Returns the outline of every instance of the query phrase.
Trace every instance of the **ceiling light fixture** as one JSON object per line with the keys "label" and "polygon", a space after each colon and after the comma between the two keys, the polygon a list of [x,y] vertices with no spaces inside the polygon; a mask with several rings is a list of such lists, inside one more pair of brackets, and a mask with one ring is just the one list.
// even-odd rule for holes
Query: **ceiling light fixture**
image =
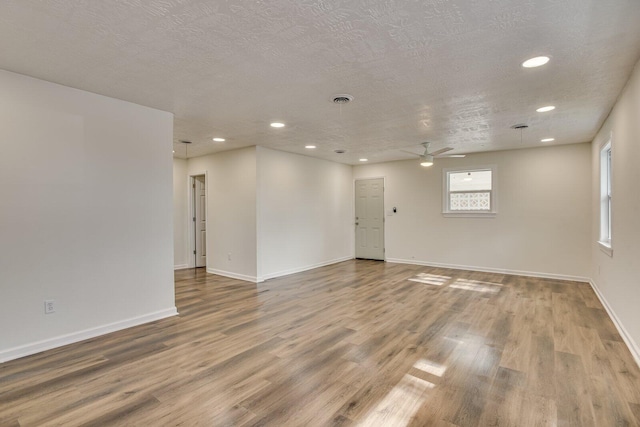
{"label": "ceiling light fixture", "polygon": [[444,157],[455,158],[463,158],[467,156],[463,154],[455,154],[453,155],[446,156]]}
{"label": "ceiling light fixture", "polygon": [[541,142],[552,142],[556,139],[552,138],[544,138],[546,139],[541,139]]}
{"label": "ceiling light fixture", "polygon": [[214,142],[225,142],[225,138],[215,137],[213,139]]}
{"label": "ceiling light fixture", "polygon": [[359,161],[362,162],[366,162],[369,160],[366,158],[360,158]]}
{"label": "ceiling light fixture", "polygon": [[317,147],[314,145],[306,145],[305,148],[308,149],[314,149]]}
{"label": "ceiling light fixture", "polygon": [[538,56],[540,57],[535,57],[527,60],[522,63],[522,67],[528,68],[532,68],[541,66],[546,64],[549,62],[550,58],[546,56]]}
{"label": "ceiling light fixture", "polygon": [[285,127],[285,124],[280,122],[273,122],[269,125],[272,127],[276,128],[280,128]]}
{"label": "ceiling light fixture", "polygon": [[419,156],[421,160],[420,165],[424,167],[429,167],[433,165],[433,156],[428,154],[426,155]]}
{"label": "ceiling light fixture", "polygon": [[536,109],[537,112],[546,112],[554,110],[556,107],[551,105],[550,106],[546,106]]}

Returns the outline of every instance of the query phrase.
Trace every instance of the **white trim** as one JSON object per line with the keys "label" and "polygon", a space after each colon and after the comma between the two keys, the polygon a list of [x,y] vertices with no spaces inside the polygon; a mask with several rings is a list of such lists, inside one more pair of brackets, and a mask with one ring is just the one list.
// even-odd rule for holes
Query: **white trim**
{"label": "white trim", "polygon": [[188,264],[181,264],[179,265],[174,265],[174,270],[178,270],[190,268]]}
{"label": "white trim", "polygon": [[603,295],[599,290],[597,285],[594,280],[589,280],[589,283],[617,329],[631,353],[637,365],[640,367],[640,347],[626,330],[621,322]]}
{"label": "white trim", "polygon": [[354,259],[354,256],[346,256],[323,262],[296,268],[285,270],[279,272],[271,273],[258,278],[258,282],[260,282],[271,279],[279,277],[297,273],[306,271],[342,262],[349,260]]}
{"label": "white trim", "polygon": [[614,256],[613,255],[613,250],[610,244],[610,243],[599,241],[598,240],[598,245],[601,251],[608,255],[610,257]]}
{"label": "white trim", "polygon": [[0,364],[5,362],[62,346],[79,342],[88,339],[158,320],[177,315],[178,313],[176,307],[171,308],[104,325],[71,333],[48,339],[8,349],[0,352]]}
{"label": "white trim", "polygon": [[213,274],[221,276],[250,282],[254,283],[258,283],[260,281],[258,277],[241,274],[236,273],[217,269],[207,268],[207,273]]}
{"label": "white trim", "polygon": [[467,270],[472,271],[496,273],[523,276],[545,278],[569,281],[589,282],[590,279],[586,277],[549,273],[525,271],[474,266],[448,264],[415,260],[393,259],[387,259],[387,262],[403,264],[408,264],[419,265],[442,268],[447,268],[459,270]]}

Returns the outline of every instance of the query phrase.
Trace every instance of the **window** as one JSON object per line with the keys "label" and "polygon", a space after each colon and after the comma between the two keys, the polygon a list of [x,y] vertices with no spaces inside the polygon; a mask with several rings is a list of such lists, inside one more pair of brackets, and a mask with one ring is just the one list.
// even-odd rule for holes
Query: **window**
{"label": "window", "polygon": [[612,166],[612,156],[611,139],[600,150],[600,214],[600,234],[599,243],[602,250],[610,256],[612,256],[612,193],[611,188]]}
{"label": "window", "polygon": [[487,167],[467,169],[445,169],[443,179],[444,186],[443,193],[443,213],[446,216],[494,216],[497,211],[497,204],[495,186],[495,166]]}

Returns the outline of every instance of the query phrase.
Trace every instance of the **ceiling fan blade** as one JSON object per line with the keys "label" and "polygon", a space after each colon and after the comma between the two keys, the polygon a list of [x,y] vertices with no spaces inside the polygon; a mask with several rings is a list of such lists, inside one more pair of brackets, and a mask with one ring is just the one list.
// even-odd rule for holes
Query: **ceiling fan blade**
{"label": "ceiling fan blade", "polygon": [[416,156],[417,156],[417,157],[421,155],[421,154],[411,151],[402,149],[401,149],[399,149],[399,151]]}
{"label": "ceiling fan blade", "polygon": [[451,147],[446,147],[441,149],[433,152],[429,153],[431,155],[436,156],[440,154],[450,151],[454,149]]}

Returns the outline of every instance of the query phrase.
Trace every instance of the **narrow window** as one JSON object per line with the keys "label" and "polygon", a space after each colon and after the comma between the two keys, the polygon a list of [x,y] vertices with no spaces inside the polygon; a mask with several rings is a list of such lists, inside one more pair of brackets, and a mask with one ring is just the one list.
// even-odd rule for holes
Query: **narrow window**
{"label": "narrow window", "polygon": [[607,254],[612,255],[612,166],[612,145],[610,139],[602,148],[600,152],[600,202],[601,206],[600,211],[600,232],[599,243],[601,247]]}

